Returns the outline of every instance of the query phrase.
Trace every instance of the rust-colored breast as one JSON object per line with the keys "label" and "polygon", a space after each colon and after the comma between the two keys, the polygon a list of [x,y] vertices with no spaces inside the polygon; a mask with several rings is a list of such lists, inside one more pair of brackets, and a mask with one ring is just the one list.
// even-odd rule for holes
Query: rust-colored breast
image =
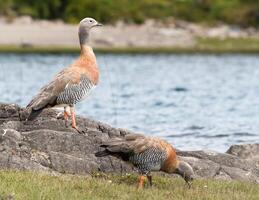
{"label": "rust-colored breast", "polygon": [[95,85],[97,85],[99,80],[99,71],[97,65],[96,59],[94,54],[92,50],[92,48],[83,48],[83,50],[81,50],[81,54],[79,58],[73,63],[71,67],[73,67],[78,68],[78,69],[81,73],[86,75]]}
{"label": "rust-colored breast", "polygon": [[167,156],[167,158],[163,164],[161,170],[165,172],[170,173],[174,171],[177,167],[178,163],[178,159],[175,151],[171,145],[167,143],[164,142],[163,146],[166,150]]}

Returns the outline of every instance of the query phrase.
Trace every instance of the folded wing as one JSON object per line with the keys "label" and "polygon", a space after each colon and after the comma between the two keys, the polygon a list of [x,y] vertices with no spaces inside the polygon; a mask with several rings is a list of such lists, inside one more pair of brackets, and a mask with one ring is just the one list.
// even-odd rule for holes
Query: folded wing
{"label": "folded wing", "polygon": [[146,136],[139,134],[129,134],[122,138],[114,138],[109,140],[102,143],[101,147],[103,147],[107,150],[112,153],[133,153],[135,154],[143,152],[148,149],[153,148],[159,149],[163,149],[165,145],[166,145],[164,141],[158,138]]}
{"label": "folded wing", "polygon": [[45,108],[50,106],[51,107],[56,105],[58,96],[63,92],[64,92],[69,85],[78,84],[79,84],[81,75],[79,71],[75,70],[71,70],[71,68],[67,68],[67,69],[62,70],[49,84],[43,87],[40,91],[31,101],[27,106],[28,109],[31,109],[31,112],[34,112],[39,111]]}

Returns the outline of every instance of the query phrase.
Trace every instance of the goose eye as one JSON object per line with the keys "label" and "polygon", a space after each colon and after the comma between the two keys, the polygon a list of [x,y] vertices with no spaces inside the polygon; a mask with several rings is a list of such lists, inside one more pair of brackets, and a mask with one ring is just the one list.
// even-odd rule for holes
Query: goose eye
{"label": "goose eye", "polygon": [[90,23],[94,22],[92,21],[94,20],[89,20]]}

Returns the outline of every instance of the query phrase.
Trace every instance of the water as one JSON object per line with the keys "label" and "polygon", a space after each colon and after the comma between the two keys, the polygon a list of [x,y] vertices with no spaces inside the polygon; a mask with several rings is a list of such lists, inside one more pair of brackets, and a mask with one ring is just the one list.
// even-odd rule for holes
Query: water
{"label": "water", "polygon": [[[224,152],[231,144],[248,143],[254,143],[259,141],[259,57],[251,55],[226,55],[222,56],[210,55],[107,55],[99,54],[97,57],[101,72],[101,80],[100,84],[88,99],[76,106],[78,114],[96,119],[118,127],[127,128],[131,130],[161,137],[171,142],[174,146],[185,150],[204,149],[210,149]],[[43,85],[49,82],[56,73],[72,62],[76,55],[30,55],[0,54],[0,61],[1,72],[0,77],[0,102],[15,103],[25,106]]]}

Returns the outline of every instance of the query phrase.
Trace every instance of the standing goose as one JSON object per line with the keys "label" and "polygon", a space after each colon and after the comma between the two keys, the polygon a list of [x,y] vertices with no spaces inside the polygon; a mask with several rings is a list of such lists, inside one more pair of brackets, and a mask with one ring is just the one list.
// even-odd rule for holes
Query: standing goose
{"label": "standing goose", "polygon": [[79,39],[81,50],[79,58],[75,60],[73,64],[58,73],[52,81],[41,89],[39,93],[35,96],[27,106],[30,113],[27,120],[32,120],[38,116],[42,111],[44,109],[48,107],[56,107],[54,106],[64,107],[64,119],[67,125],[68,117],[71,116],[72,125],[70,126],[80,132],[76,125],[75,115],[75,111],[74,107],[76,103],[84,99],[97,84],[98,84],[99,74],[95,55],[92,48],[89,44],[89,33],[92,28],[98,26],[102,25],[92,18],[85,18],[79,22]]}
{"label": "standing goose", "polygon": [[193,181],[194,173],[192,167],[188,163],[179,160],[174,149],[170,144],[165,141],[155,137],[146,136],[139,134],[129,134],[122,138],[113,138],[107,141],[103,142],[101,146],[105,149],[96,153],[95,156],[98,157],[108,156],[109,155],[117,157],[134,165],[138,170],[140,174],[138,186],[141,189],[144,185],[145,176],[146,175],[151,186],[152,184],[152,180],[151,171],[162,171],[170,174],[172,173],[179,174],[186,182],[190,186],[190,181]]}

